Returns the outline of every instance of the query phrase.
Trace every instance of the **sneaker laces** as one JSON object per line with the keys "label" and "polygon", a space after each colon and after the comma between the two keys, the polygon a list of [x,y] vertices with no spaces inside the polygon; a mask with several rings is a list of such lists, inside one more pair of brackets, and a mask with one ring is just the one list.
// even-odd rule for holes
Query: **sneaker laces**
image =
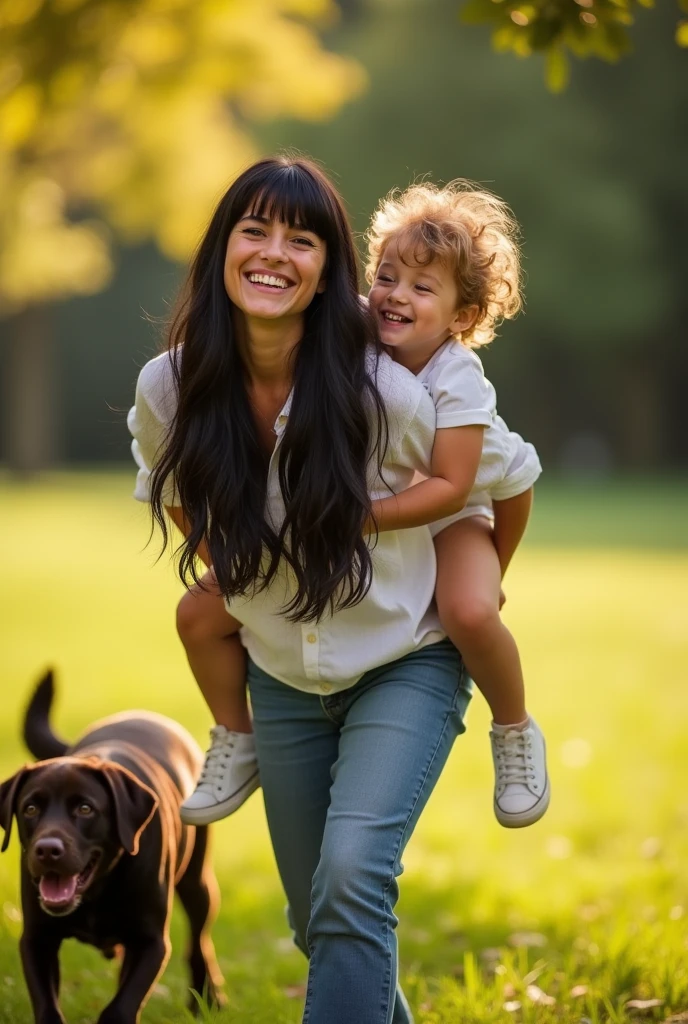
{"label": "sneaker laces", "polygon": [[495,759],[497,770],[497,786],[501,787],[513,784],[521,784],[527,786],[535,777],[532,759],[530,738],[525,731],[510,730],[505,733],[493,733],[495,749]]}
{"label": "sneaker laces", "polygon": [[213,792],[216,787],[220,787],[224,779],[226,768],[226,763],[230,756],[234,745],[233,735],[221,726],[211,728],[211,744],[207,751],[196,789],[207,792]]}

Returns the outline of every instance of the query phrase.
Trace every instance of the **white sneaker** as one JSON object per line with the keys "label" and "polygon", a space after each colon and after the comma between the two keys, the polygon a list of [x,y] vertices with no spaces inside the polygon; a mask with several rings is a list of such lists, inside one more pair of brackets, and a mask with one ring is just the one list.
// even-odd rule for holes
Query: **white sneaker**
{"label": "white sneaker", "polygon": [[539,820],[546,812],[550,799],[550,787],[546,763],[546,753],[544,737],[533,719],[529,718],[527,726],[520,728],[492,724],[490,735],[495,773],[494,812],[499,823],[506,827],[514,828],[527,826]]}
{"label": "white sneaker", "polygon": [[210,729],[211,741],[196,789],[181,805],[180,814],[183,823],[191,825],[206,825],[223,818],[237,810],[260,784],[254,737],[252,733],[242,733],[231,731],[219,724]]}

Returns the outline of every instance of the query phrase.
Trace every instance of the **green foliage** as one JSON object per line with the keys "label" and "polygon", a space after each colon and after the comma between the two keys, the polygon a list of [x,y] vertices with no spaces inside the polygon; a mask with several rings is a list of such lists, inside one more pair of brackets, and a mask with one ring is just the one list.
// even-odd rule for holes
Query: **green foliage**
{"label": "green foliage", "polygon": [[[491,26],[493,47],[499,52],[512,52],[523,58],[540,51],[549,55],[546,65],[546,82],[553,92],[561,91],[569,81],[565,56],[566,50],[578,58],[595,57],[613,63],[633,50],[629,31],[635,22],[638,8],[654,8],[654,0],[466,0],[460,10],[461,21],[469,25],[487,24]],[[688,45],[688,23],[682,21],[677,28],[676,39],[679,45]],[[679,0],[679,9],[686,10],[685,0]]]}
{"label": "green foliage", "polygon": [[[487,29],[459,25],[454,0],[402,0],[371,0],[368,17],[346,27],[335,43],[370,69],[371,87],[357,103],[344,108],[335,121],[318,127],[292,122],[269,126],[263,137],[267,149],[286,142],[311,152],[337,172],[358,231],[363,231],[380,196],[425,174],[438,183],[460,176],[484,183],[508,201],[523,227],[526,280],[525,314],[502,326],[498,339],[481,354],[507,423],[535,443],[548,469],[562,458],[571,437],[585,431],[603,438],[614,463],[650,467],[672,460],[685,462],[686,425],[679,382],[688,372],[684,334],[686,291],[682,239],[688,231],[688,205],[684,181],[688,155],[688,137],[682,129],[688,97],[685,52],[672,44],[675,20],[671,4],[658,8],[637,24],[635,52],[616,66],[591,60],[577,66],[570,87],[556,96],[541,86],[542,64],[551,59],[543,52],[523,61],[506,58],[489,50]],[[563,78],[563,60],[554,67]]]}
{"label": "green foliage", "polygon": [[195,0],[0,0],[0,190],[4,196],[0,220],[0,309],[13,311],[30,302],[99,291],[111,275],[110,234],[134,243],[153,236],[165,254],[183,260],[193,247],[211,208],[233,173],[256,155],[246,122],[286,115],[313,120],[327,119],[364,86],[363,71],[352,61],[323,50],[315,30],[331,22],[337,10],[331,0],[235,0],[231,3]]}
{"label": "green foliage", "polygon": [[[579,1024],[626,1024],[663,1021],[688,1005],[687,914],[688,802],[685,783],[685,687],[688,549],[688,490],[684,484],[651,480],[590,487],[539,485],[532,528],[507,577],[505,616],[521,647],[531,708],[547,734],[553,802],[543,822],[524,830],[501,830],[492,817],[487,708],[477,694],[470,709],[467,734],[460,738],[405,854],[399,906],[401,977],[419,1024]],[[25,485],[0,480],[0,528],[7,539],[0,613],[3,624],[3,713],[0,723],[0,778],[5,778],[27,759],[19,737],[20,714],[31,685],[48,663],[57,667],[56,730],[73,738],[94,718],[128,707],[146,707],[179,719],[203,742],[209,722],[174,633],[174,610],[181,591],[169,564],[142,550],[147,531],[145,510],[130,499],[134,471],[124,475],[55,475]],[[271,852],[260,794],[213,830],[213,852],[223,903],[213,934],[229,1000],[227,1009],[199,1017],[220,1024],[298,1024],[303,1002],[306,962],[291,943],[284,915],[284,899]],[[16,946],[21,930],[16,832],[11,848],[0,861],[0,1024],[29,1024],[31,1017]],[[62,961],[63,1008],[68,1022],[93,1022],[115,989],[116,964],[106,964],[97,952],[74,941],[65,943]],[[187,928],[178,910],[173,921],[171,962],[144,1011],[142,1024],[189,1024],[183,955]]]}

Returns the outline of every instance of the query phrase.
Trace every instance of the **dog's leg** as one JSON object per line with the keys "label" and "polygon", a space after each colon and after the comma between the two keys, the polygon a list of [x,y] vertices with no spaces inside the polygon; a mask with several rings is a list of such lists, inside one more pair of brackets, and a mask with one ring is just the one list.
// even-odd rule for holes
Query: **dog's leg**
{"label": "dog's leg", "polygon": [[126,944],[118,991],[113,999],[104,1009],[98,1019],[98,1024],[138,1024],[143,1006],[157,979],[163,971],[168,961],[171,949],[166,920],[160,923],[159,929],[149,934],[138,934],[134,940]]}
{"label": "dog's leg", "polygon": [[34,1013],[35,1024],[65,1024],[63,1016],[59,1008],[58,1001],[60,979],[58,958],[61,939],[54,935],[48,935],[25,931],[20,940],[19,946],[25,978]]}
{"label": "dog's leg", "polygon": [[[208,827],[198,827],[196,833],[194,849],[183,878],[177,883],[177,893],[189,919],[190,931],[190,941],[187,957],[191,975],[191,988],[213,1005],[221,1005],[226,1001],[219,989],[223,982],[210,935],[210,928],[216,916],[219,903],[219,889],[208,854]],[[193,1012],[198,1012],[198,1004],[192,995],[188,1006]]]}

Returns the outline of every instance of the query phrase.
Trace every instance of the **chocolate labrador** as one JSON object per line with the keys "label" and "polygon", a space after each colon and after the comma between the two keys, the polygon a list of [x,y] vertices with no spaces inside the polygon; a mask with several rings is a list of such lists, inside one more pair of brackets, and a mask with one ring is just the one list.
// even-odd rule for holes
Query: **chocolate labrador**
{"label": "chocolate labrador", "polygon": [[173,720],[143,711],[121,713],[95,723],[73,747],[59,740],[48,723],[54,693],[52,672],[37,687],[25,714],[24,737],[30,752],[42,761],[26,766],[0,786],[0,823],[6,832],[2,849],[6,850],[15,816],[22,848],[21,889],[24,929],[19,948],[36,1024],[64,1024],[58,1003],[59,973],[58,953],[62,940],[71,936],[99,948],[107,957],[122,956],[117,993],[98,1018],[98,1024],[137,1024],[142,1006],[170,956],[169,925],[175,888],[190,922],[191,939],[188,957],[192,988],[212,1003],[219,1002],[218,986],[223,984],[208,931],[217,905],[217,885],[207,852],[207,829],[183,826],[179,817],[179,805],[192,790],[202,762],[202,753],[189,734]]}

